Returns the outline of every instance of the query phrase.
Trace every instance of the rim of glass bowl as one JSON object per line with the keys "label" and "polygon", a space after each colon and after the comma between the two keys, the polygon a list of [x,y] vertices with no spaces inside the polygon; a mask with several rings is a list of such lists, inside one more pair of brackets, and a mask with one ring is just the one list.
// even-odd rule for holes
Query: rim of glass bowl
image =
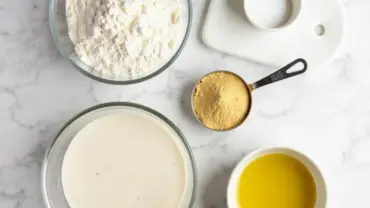
{"label": "rim of glass bowl", "polygon": [[107,79],[93,74],[83,69],[76,64],[70,57],[67,51],[65,50],[60,42],[60,38],[56,29],[55,20],[55,12],[54,12],[56,0],[50,0],[49,11],[49,22],[53,39],[59,51],[64,58],[69,60],[76,69],[83,74],[88,77],[94,80],[105,83],[109,84],[118,85],[126,85],[139,83],[150,79],[160,74],[172,65],[172,64],[178,57],[183,50],[189,36],[191,28],[192,18],[193,13],[191,0],[186,0],[187,4],[188,15],[188,19],[185,33],[182,41],[178,49],[167,63],[160,68],[154,72],[144,77],[138,79],[130,80],[119,80]]}
{"label": "rim of glass bowl", "polygon": [[128,102],[109,102],[107,103],[99,104],[88,108],[79,113],[73,117],[65,124],[63,126],[52,141],[46,150],[42,165],[41,174],[41,181],[42,197],[46,207],[51,208],[50,204],[50,200],[48,196],[49,192],[46,186],[46,174],[48,167],[49,156],[51,151],[53,148],[56,141],[66,128],[70,126],[73,122],[87,114],[96,110],[105,108],[110,107],[127,107],[136,108],[147,112],[157,117],[166,123],[169,127],[173,129],[180,138],[185,147],[186,151],[189,156],[192,169],[193,179],[193,186],[191,194],[191,198],[189,204],[189,208],[194,206],[195,198],[197,187],[197,171],[195,159],[192,151],[190,146],[185,137],[177,126],[170,120],[162,114],[148,107],[139,104]]}

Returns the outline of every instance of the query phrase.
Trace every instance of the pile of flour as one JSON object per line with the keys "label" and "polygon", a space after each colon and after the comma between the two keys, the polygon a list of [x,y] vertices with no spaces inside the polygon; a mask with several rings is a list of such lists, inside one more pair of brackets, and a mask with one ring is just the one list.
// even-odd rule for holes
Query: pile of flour
{"label": "pile of flour", "polygon": [[114,79],[130,80],[140,78],[150,74],[157,70],[167,62],[172,56],[177,47],[178,42],[181,41],[182,29],[180,18],[180,4],[179,0],[67,0],[66,7],[66,15],[70,39],[71,39],[75,47],[75,51],[81,61],[104,76]]}

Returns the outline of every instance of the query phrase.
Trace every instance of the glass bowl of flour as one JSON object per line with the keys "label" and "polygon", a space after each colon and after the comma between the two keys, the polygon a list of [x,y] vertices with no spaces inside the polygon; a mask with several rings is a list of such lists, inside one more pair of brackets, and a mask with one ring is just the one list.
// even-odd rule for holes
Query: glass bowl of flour
{"label": "glass bowl of flour", "polygon": [[63,56],[69,59],[78,70],[92,79],[111,84],[133,84],[149,79],[161,73],[173,63],[182,51],[190,31],[192,12],[191,0],[51,0],[49,15],[52,34],[58,49]]}

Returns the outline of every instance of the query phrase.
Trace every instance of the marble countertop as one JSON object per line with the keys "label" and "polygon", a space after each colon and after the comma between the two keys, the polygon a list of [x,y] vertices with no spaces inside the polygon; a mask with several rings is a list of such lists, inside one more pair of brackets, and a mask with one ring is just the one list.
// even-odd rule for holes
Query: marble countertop
{"label": "marble countertop", "polygon": [[0,5],[0,164],[0,208],[35,208],[44,207],[40,192],[40,169],[45,150],[56,133],[67,120],[80,111],[92,105],[109,101],[131,101],[149,106],[169,117],[184,133],[192,147],[197,162],[199,177],[199,187],[195,208],[225,208],[226,184],[232,169],[240,159],[254,149],[273,145],[293,147],[305,153],[313,159],[321,169],[327,181],[328,191],[328,208],[370,208],[370,202],[370,59],[370,27],[368,23],[370,16],[370,0],[351,0],[343,1],[348,14],[349,30],[345,50],[340,56],[323,69],[261,89],[253,93],[254,105],[247,122],[235,131],[227,133],[214,133],[200,126],[191,115],[189,103],[190,91],[196,81],[204,74],[219,68],[226,69],[242,74],[248,81],[256,80],[272,72],[274,69],[218,53],[205,47],[200,40],[200,29],[206,13],[207,0],[193,0],[194,12],[192,32],[184,51],[170,69],[155,78],[140,84],[128,86],[111,86],[93,81],[79,73],[66,61],[61,58],[51,37],[48,20],[48,0],[1,0]]}

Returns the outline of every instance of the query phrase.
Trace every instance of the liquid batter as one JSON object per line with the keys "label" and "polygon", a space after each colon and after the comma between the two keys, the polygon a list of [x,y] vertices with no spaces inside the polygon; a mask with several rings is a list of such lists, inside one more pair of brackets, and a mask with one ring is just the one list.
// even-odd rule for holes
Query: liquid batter
{"label": "liquid batter", "polygon": [[129,207],[134,208],[177,208],[181,207],[186,184],[186,174],[184,160],[178,145],[173,137],[162,124],[157,123],[140,113],[129,113],[127,114],[115,114],[102,117],[89,124],[77,134],[68,147],[62,166],[62,184],[66,199],[71,208],[100,208],[104,207],[115,208]]}

